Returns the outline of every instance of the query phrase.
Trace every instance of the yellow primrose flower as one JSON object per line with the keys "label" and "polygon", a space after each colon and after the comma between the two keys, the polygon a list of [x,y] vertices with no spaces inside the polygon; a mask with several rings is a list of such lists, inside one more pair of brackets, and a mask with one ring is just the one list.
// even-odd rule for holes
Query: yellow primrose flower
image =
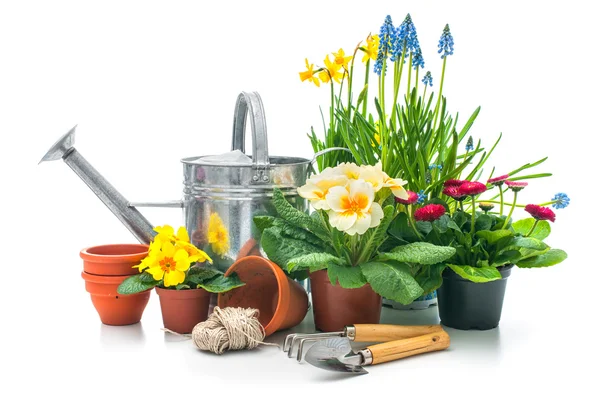
{"label": "yellow primrose flower", "polygon": [[327,202],[331,209],[328,214],[330,224],[339,230],[345,232],[350,235],[358,234],[362,235],[370,228],[378,226],[384,215],[381,207],[378,203],[374,202],[374,191],[372,185],[366,182],[360,181],[350,181],[347,187],[338,186],[331,188],[326,197]]}
{"label": "yellow primrose flower", "polygon": [[330,210],[326,200],[326,196],[331,188],[337,186],[345,186],[348,180],[346,177],[338,173],[334,168],[328,167],[320,174],[307,180],[306,184],[298,188],[297,191],[300,196],[311,201],[311,205],[318,210]]}
{"label": "yellow primrose flower", "polygon": [[300,78],[302,82],[308,80],[315,84],[318,87],[320,87],[320,82],[318,78],[316,77],[314,71],[313,73],[314,64],[309,64],[308,60],[306,57],[305,60],[307,70],[299,73]]}
{"label": "yellow primrose flower", "polygon": [[212,259],[203,251],[198,249],[197,247],[190,243],[182,242],[177,242],[176,247],[178,249],[180,248],[184,250],[188,253],[189,257],[188,257],[190,262],[196,262],[200,263],[208,261],[210,263],[212,263]]}
{"label": "yellow primrose flower", "polygon": [[331,80],[337,81],[335,82],[340,83],[343,76],[343,74],[340,70],[341,66],[330,60],[329,55],[327,55],[324,61],[325,65],[325,69],[319,73],[319,77],[323,83],[327,83]]}
{"label": "yellow primrose flower", "polygon": [[341,66],[346,70],[348,70],[348,62],[354,57],[350,56],[346,57],[344,51],[341,47],[336,54],[336,52],[332,53],[334,57],[334,63]]}
{"label": "yellow primrose flower", "polygon": [[383,187],[390,188],[392,192],[395,197],[403,200],[407,200],[409,196],[407,191],[403,187],[404,184],[405,186],[408,182],[399,178],[391,178],[387,176],[383,183]]}
{"label": "yellow primrose flower", "polygon": [[158,226],[153,229],[159,234],[153,239],[161,242],[165,242],[169,241],[172,242],[181,241],[186,242],[190,242],[189,236],[185,227],[179,227],[176,236],[174,232],[174,228],[169,225],[162,226]]}
{"label": "yellow primrose flower", "polygon": [[366,165],[360,167],[360,173],[358,179],[362,180],[371,184],[375,192],[377,192],[384,187],[384,182],[389,178],[385,172],[384,173],[381,166],[381,162],[380,162],[374,166]]}
{"label": "yellow primrose flower", "polygon": [[379,44],[379,35],[368,35],[366,42],[367,42],[366,46],[362,50],[364,53],[362,60],[363,63],[365,63],[370,59],[375,60],[377,59],[377,55]]}
{"label": "yellow primrose flower", "polygon": [[222,256],[226,254],[229,249],[229,233],[222,220],[218,213],[213,213],[210,215],[207,238],[209,243],[212,249],[217,255]]}
{"label": "yellow primrose flower", "polygon": [[185,272],[190,268],[190,262],[188,253],[182,249],[178,249],[169,241],[167,241],[162,244],[161,249],[157,252],[150,262],[151,263],[147,271],[156,280],[163,280],[164,287],[175,286],[185,281]]}
{"label": "yellow primrose flower", "polygon": [[355,164],[353,163],[341,163],[334,168],[338,173],[345,176],[349,179],[355,179],[353,180],[359,179],[360,171],[361,173],[361,168]]}

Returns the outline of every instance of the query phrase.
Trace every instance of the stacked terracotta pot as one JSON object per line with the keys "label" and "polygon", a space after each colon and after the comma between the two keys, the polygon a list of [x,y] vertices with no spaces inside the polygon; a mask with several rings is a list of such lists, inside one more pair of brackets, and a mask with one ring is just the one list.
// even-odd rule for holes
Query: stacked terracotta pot
{"label": "stacked terracotta pot", "polygon": [[117,292],[118,286],[128,277],[139,273],[138,269],[134,268],[148,253],[148,246],[140,244],[116,244],[112,245],[102,245],[82,249],[79,256],[83,259],[84,269],[81,276],[85,281],[86,290],[90,293],[92,302],[101,319],[102,323],[109,325],[127,325],[139,323],[150,296],[150,290],[130,295],[122,295]]}

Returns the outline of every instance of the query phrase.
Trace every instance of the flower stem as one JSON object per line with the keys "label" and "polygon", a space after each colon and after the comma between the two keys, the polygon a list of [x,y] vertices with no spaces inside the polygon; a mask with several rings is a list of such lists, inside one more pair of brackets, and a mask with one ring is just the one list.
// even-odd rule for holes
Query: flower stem
{"label": "flower stem", "polygon": [[419,239],[420,241],[424,241],[424,239],[420,232],[417,230],[415,222],[411,215],[410,214],[408,219],[410,224],[413,230]]}
{"label": "flower stem", "polygon": [[330,77],[331,104],[330,113],[330,137],[334,138],[333,137],[334,133],[334,117],[335,97],[333,81]]}
{"label": "flower stem", "polygon": [[443,86],[445,74],[446,64],[447,57],[444,57],[443,65],[442,70],[440,82],[440,87],[434,113],[434,121],[433,128],[435,131],[436,127],[439,113],[439,111],[442,95]]}
{"label": "flower stem", "polygon": [[498,187],[500,190],[500,215],[502,215],[502,213],[504,210],[504,191],[502,190],[502,186],[498,186]]}
{"label": "flower stem", "polygon": [[387,68],[387,60],[385,57],[382,64],[382,69],[381,74],[379,80],[379,89],[380,105],[382,114],[380,122],[380,140],[382,148],[381,151],[381,157],[382,167],[384,171],[386,170],[387,154],[387,134],[386,130],[385,107],[385,75]]}
{"label": "flower stem", "polygon": [[539,220],[536,219],[531,229],[530,230],[525,236],[526,237],[530,236],[534,231],[537,226],[537,225],[539,221]]}
{"label": "flower stem", "polygon": [[[404,41],[402,54],[400,58],[395,61],[394,89],[394,100],[393,102],[394,106],[392,110],[391,119],[395,121],[396,113],[397,115],[396,107],[399,91],[403,69],[404,62],[404,58],[406,53],[406,41]],[[396,71],[399,73],[396,75]]]}
{"label": "flower stem", "polygon": [[415,76],[415,91],[418,94],[419,75],[419,68],[417,65]]}
{"label": "flower stem", "polygon": [[[508,220],[509,221],[516,206],[517,197],[517,193],[515,190],[514,194],[514,198],[511,209],[510,209],[509,213],[506,218],[502,227],[502,229],[505,229],[508,224]],[[502,215],[501,213],[500,215]],[[502,208],[502,205],[501,206]]]}
{"label": "flower stem", "polygon": [[471,228],[470,232],[472,236],[473,235],[475,231],[476,212],[475,203],[475,196],[471,196],[471,207],[472,205],[471,214]]}
{"label": "flower stem", "polygon": [[408,67],[408,72],[407,91],[407,102],[410,96],[411,74],[412,56],[412,51],[409,56]]}
{"label": "flower stem", "polygon": [[366,118],[367,109],[368,89],[368,85],[370,73],[370,59],[369,57],[366,64],[365,83],[364,88],[365,86],[365,95],[363,103],[362,111],[362,115]]}

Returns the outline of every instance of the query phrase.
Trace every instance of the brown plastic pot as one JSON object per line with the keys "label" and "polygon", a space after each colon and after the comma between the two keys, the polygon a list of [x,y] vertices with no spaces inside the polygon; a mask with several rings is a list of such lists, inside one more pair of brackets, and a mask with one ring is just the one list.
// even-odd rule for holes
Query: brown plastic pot
{"label": "brown plastic pot", "polygon": [[150,290],[135,294],[127,295],[122,295],[117,292],[118,285],[130,276],[102,276],[90,274],[83,271],[81,275],[85,282],[86,291],[90,293],[92,302],[101,319],[102,323],[109,325],[128,325],[138,323],[141,319],[144,310],[148,302],[150,295]]}
{"label": "brown plastic pot", "polygon": [[355,324],[378,324],[380,319],[382,304],[382,297],[372,290],[371,286],[367,284],[360,288],[354,289],[345,289],[338,285],[332,285],[330,281],[326,270],[321,270],[310,274],[310,279],[315,326],[317,330],[328,332],[343,330],[344,326]]}
{"label": "brown plastic pot", "polygon": [[156,291],[159,297],[164,327],[175,332],[183,334],[191,333],[195,325],[207,319],[211,293],[201,289],[191,289],[183,290],[165,289],[156,287]]}
{"label": "brown plastic pot", "polygon": [[83,260],[84,268],[84,272],[96,275],[113,276],[134,275],[139,273],[138,269],[132,268],[148,255],[148,245],[140,244],[111,244],[89,247],[80,251],[80,256]]}
{"label": "brown plastic pot", "polygon": [[290,328],[299,324],[304,318],[308,310],[308,297],[306,292],[300,284],[286,276],[281,268],[267,259],[257,256],[248,256],[238,260],[229,268],[225,274],[227,276],[235,272],[246,285],[218,295],[218,307],[230,307],[254,308],[260,310],[259,321],[265,329],[266,337],[279,330]]}

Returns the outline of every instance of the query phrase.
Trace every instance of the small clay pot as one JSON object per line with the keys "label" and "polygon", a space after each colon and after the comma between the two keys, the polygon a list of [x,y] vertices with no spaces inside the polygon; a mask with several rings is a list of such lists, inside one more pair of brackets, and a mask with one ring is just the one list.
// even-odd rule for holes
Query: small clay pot
{"label": "small clay pot", "polygon": [[184,290],[166,289],[155,287],[156,291],[159,296],[163,322],[164,327],[175,332],[183,334],[191,333],[195,325],[207,319],[211,293],[201,289],[188,289]]}
{"label": "small clay pot", "polygon": [[235,272],[246,285],[218,295],[218,307],[230,307],[254,308],[260,310],[259,321],[265,329],[266,337],[277,331],[293,327],[300,323],[304,318],[308,310],[308,297],[306,292],[300,284],[286,276],[282,269],[271,261],[259,256],[248,256],[238,260],[229,268],[225,274],[227,276]]}
{"label": "small clay pot", "polygon": [[109,325],[128,325],[138,323],[141,319],[144,310],[149,300],[150,294],[150,290],[135,294],[125,295],[119,294],[117,291],[118,286],[129,276],[102,276],[90,274],[83,271],[81,275],[85,282],[86,291],[90,293],[92,302],[101,319],[102,323]]}
{"label": "small clay pot", "polygon": [[244,257],[251,256],[257,256],[262,257],[262,255],[260,249],[260,245],[255,239],[251,238],[249,240],[245,242],[245,244],[241,247],[237,257],[236,260],[238,260]]}
{"label": "small clay pot", "polygon": [[96,275],[113,276],[134,275],[139,273],[138,269],[132,268],[148,255],[148,245],[140,244],[111,244],[89,247],[80,251],[80,256],[83,260],[84,268],[84,272]]}
{"label": "small clay pot", "polygon": [[342,331],[346,325],[361,324],[378,324],[380,319],[382,304],[382,297],[372,290],[371,286],[367,284],[360,288],[354,289],[345,289],[338,285],[332,285],[330,281],[326,270],[321,270],[310,274],[310,279],[315,326],[317,330],[328,332],[335,331]]}

